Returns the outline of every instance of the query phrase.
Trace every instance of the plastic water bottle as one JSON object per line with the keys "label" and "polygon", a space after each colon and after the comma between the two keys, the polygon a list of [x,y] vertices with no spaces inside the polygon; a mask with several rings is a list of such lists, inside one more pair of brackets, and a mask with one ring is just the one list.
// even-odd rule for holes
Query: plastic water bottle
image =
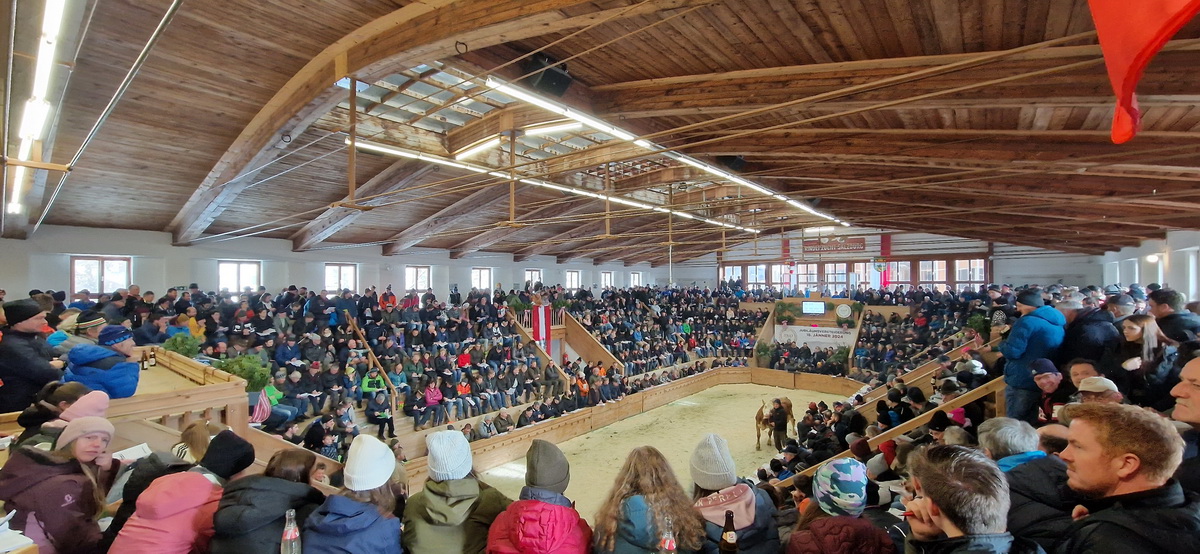
{"label": "plastic water bottle", "polygon": [[301,554],[302,551],[300,533],[295,520],[295,510],[290,509],[285,513],[286,521],[281,541],[280,554]]}

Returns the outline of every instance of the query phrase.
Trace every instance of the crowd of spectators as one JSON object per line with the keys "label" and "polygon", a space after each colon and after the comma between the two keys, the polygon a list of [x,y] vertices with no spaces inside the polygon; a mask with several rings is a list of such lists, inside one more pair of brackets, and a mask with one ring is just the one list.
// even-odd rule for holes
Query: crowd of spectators
{"label": "crowd of spectators", "polygon": [[[877,406],[863,405],[861,396],[829,406],[813,402],[797,422],[796,436],[755,476],[742,476],[723,437],[709,433],[692,449],[686,489],[660,451],[648,445],[630,452],[590,526],[564,495],[572,474],[565,456],[550,442],[534,441],[527,454],[526,486],[515,501],[483,482],[473,470],[470,443],[481,427],[499,430],[498,418],[426,435],[428,478],[422,491],[408,495],[402,452],[345,423],[364,381],[325,379],[360,370],[355,352],[395,341],[396,327],[386,327],[360,347],[352,333],[339,345],[338,318],[307,328],[319,319],[303,308],[301,333],[245,333],[233,327],[268,312],[274,322],[280,315],[275,303],[220,299],[235,308],[229,329],[200,309],[205,345],[213,356],[303,344],[297,363],[268,354],[282,369],[303,369],[281,377],[283,394],[292,378],[322,379],[320,415],[303,434],[290,425],[289,438],[321,451],[339,436],[349,444],[334,494],[322,493],[318,456],[301,449],[279,451],[261,475],[248,475],[255,449],[232,432],[197,424],[176,452],[152,454],[129,466],[113,459],[109,447],[116,429],[104,416],[109,395],[78,380],[63,382],[60,355],[45,340],[48,316],[58,326],[73,315],[76,326],[61,330],[77,343],[66,351],[68,365],[79,346],[118,346],[135,341],[134,320],[113,303],[54,312],[32,299],[5,303],[0,348],[0,399],[17,404],[26,431],[0,472],[0,499],[14,516],[11,523],[48,552],[268,552],[290,539],[287,514],[293,513],[306,552],[715,552],[723,538],[733,538],[741,552],[1200,552],[1200,479],[1196,478],[1200,429],[1200,359],[1195,336],[1200,320],[1170,288],[1108,290],[1024,288],[1007,295],[999,286],[978,304],[1003,338],[992,374],[1005,376],[1006,417],[995,417],[983,398],[961,406],[953,400],[981,383],[972,370],[980,355],[937,374],[934,396],[905,384],[900,369]],[[416,397],[456,376],[487,381],[492,364],[470,358],[474,343],[509,350],[499,369],[527,376],[536,362],[511,354],[519,340],[485,334],[497,298],[479,295],[466,301],[445,354],[415,347],[375,379],[398,379]],[[535,401],[511,422],[514,429],[567,412],[562,399],[574,396],[576,407],[620,400],[642,388],[705,370],[693,362],[642,375],[579,360],[564,366],[563,385],[519,378],[518,401]],[[368,291],[363,309],[342,311],[364,329],[383,325]],[[926,424],[885,442],[869,440],[924,415]],[[16,356],[35,356],[56,374],[45,383]],[[105,315],[99,335],[91,336],[87,309]],[[113,522],[103,532],[96,519],[121,500]],[[724,532],[728,514],[733,514],[733,537]],[[461,418],[461,404],[441,404]],[[846,448],[851,456],[821,463]],[[140,317],[143,325],[156,321],[154,311]],[[439,305],[431,298],[417,312]]]}

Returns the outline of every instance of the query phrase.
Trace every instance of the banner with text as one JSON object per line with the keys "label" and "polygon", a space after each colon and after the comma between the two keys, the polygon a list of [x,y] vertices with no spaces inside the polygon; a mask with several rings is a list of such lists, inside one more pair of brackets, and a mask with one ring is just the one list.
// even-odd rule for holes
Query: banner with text
{"label": "banner with text", "polygon": [[845,329],[830,327],[810,327],[786,325],[775,325],[774,340],[777,343],[795,342],[797,346],[807,343],[813,349],[831,347],[835,349],[842,347],[853,348],[856,334],[854,329]]}
{"label": "banner with text", "polygon": [[807,239],[803,241],[803,249],[805,253],[840,252],[853,252],[866,250],[866,239],[861,237],[824,237],[817,239]]}

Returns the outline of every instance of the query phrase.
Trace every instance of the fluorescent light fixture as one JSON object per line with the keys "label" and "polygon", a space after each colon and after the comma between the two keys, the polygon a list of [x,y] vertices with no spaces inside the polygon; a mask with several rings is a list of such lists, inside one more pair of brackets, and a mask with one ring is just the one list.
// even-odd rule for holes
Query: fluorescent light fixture
{"label": "fluorescent light fixture", "polygon": [[56,41],[60,31],[65,12],[66,0],[46,0],[42,26],[42,33],[44,37],[52,41]]}
{"label": "fluorescent light fixture", "polygon": [[812,233],[827,232],[835,230],[835,226],[820,226],[818,227],[814,227],[804,228],[803,231],[805,233]]}
{"label": "fluorescent light fixture", "polygon": [[504,94],[527,102],[557,114],[566,115],[567,110],[563,107],[540,97],[536,95],[530,94],[517,88],[493,78],[489,77],[486,82],[487,86]]}
{"label": "fluorescent light fixture", "polygon": [[582,128],[583,124],[579,122],[570,122],[572,123],[557,124],[539,127],[527,128],[524,130],[525,136],[541,136],[560,132],[576,130]]}
{"label": "fluorescent light fixture", "polygon": [[32,141],[41,139],[44,131],[46,122],[48,121],[51,108],[49,103],[39,98],[32,98],[25,103],[19,133],[19,137],[23,139]]}
{"label": "fluorescent light fixture", "polygon": [[634,144],[640,147],[650,150],[656,150],[660,147],[646,140],[642,139],[634,140]]}
{"label": "fluorescent light fixture", "polygon": [[6,210],[8,214],[17,215],[22,214],[23,207],[21,203],[16,201],[12,201],[7,204]]}
{"label": "fluorescent light fixture", "polygon": [[473,156],[485,150],[494,148],[500,145],[501,140],[498,136],[491,139],[486,140],[456,154],[455,155],[455,160],[462,160]]}
{"label": "fluorescent light fixture", "polygon": [[685,212],[675,211],[674,214],[680,217],[687,219],[695,219],[695,216]]}
{"label": "fluorescent light fixture", "polygon": [[[386,146],[360,141],[355,141],[354,145],[360,149],[386,154],[414,159],[420,159],[422,155]],[[348,146],[351,143],[348,137],[345,142]]]}
{"label": "fluorescent light fixture", "polygon": [[851,225],[850,223],[843,221],[838,222],[844,227],[850,227]]}

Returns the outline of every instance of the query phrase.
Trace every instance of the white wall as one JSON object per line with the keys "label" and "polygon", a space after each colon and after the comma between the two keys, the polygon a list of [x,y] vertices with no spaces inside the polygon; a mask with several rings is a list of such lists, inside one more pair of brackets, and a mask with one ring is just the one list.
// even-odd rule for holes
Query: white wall
{"label": "white wall", "polygon": [[470,290],[471,267],[491,267],[494,279],[508,288],[523,282],[525,269],[542,269],[544,282],[551,284],[565,283],[566,270],[580,270],[582,286],[599,285],[601,271],[612,271],[616,286],[628,286],[631,272],[642,272],[643,284],[665,282],[668,272],[667,267],[651,268],[648,263],[627,267],[617,262],[594,266],[590,260],[582,259],[560,264],[551,256],[541,256],[515,263],[510,254],[479,252],[462,259],[450,259],[447,251],[416,249],[404,255],[384,257],[377,246],[292,253],[290,240],[247,238],[220,242],[208,241],[187,247],[172,247],[170,234],[161,232],[44,226],[29,240],[0,239],[0,287],[8,291],[10,299],[21,298],[30,288],[64,290],[70,287],[70,255],[132,256],[132,283],[160,294],[167,288],[197,282],[206,290],[217,289],[217,262],[224,259],[262,261],[263,285],[273,293],[291,284],[319,289],[324,286],[324,263],[357,263],[359,289],[372,285],[383,287],[390,283],[398,294],[409,285],[403,282],[405,265],[430,265],[432,286],[439,298],[447,298],[451,284],[457,284],[463,294]]}
{"label": "white wall", "polygon": [[1157,283],[1184,293],[1189,300],[1200,300],[1200,232],[1196,231],[1170,231],[1164,240],[1147,241],[1137,247],[1128,247],[1116,252],[1107,253],[1101,258],[1106,284],[1119,283],[1126,285],[1137,283],[1144,285]]}

